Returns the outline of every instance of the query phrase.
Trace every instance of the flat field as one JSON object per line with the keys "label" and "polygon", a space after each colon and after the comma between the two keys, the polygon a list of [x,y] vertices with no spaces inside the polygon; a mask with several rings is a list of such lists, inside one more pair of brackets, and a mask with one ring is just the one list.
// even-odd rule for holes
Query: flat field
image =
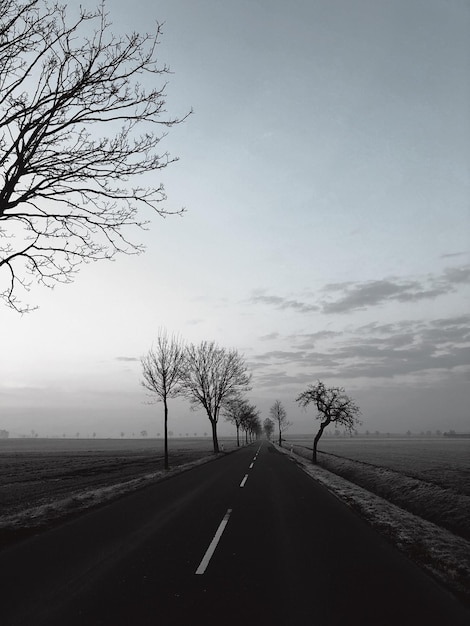
{"label": "flat field", "polygon": [[[432,438],[412,438],[328,437],[320,439],[319,448],[321,452],[337,455],[352,460],[387,468],[418,479],[433,483],[442,487],[470,496],[470,438],[464,439],[438,437]],[[304,438],[298,439],[288,437],[288,442],[297,445],[312,448],[313,435],[310,440]]]}
{"label": "flat field", "polygon": [[[443,527],[470,541],[470,439],[434,438],[343,438],[332,437],[322,439],[319,444],[319,464],[329,470],[412,513]],[[304,437],[297,439],[293,437],[288,439],[286,446],[293,445],[294,451],[302,456],[311,458],[312,441]]]}
{"label": "flat field", "polygon": [[[164,452],[162,440],[128,439],[1,439],[0,444],[0,516],[8,516],[24,510],[43,505],[58,499],[62,499],[91,488],[101,488],[131,480],[163,469]],[[176,467],[212,454],[212,440],[208,438],[172,439],[169,443],[170,467]],[[226,450],[233,449],[235,441],[222,439],[218,443],[223,444]]]}

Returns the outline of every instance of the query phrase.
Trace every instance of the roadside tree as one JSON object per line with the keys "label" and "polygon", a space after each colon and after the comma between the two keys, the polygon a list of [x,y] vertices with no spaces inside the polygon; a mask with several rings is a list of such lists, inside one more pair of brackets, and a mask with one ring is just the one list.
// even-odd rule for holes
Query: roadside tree
{"label": "roadside tree", "polygon": [[255,439],[259,439],[261,437],[262,431],[262,427],[261,422],[259,417],[259,413],[258,413],[255,420],[254,420],[252,428],[252,432]]}
{"label": "roadside tree", "polygon": [[347,431],[352,432],[356,425],[362,424],[359,418],[361,414],[359,407],[356,404],[345,392],[344,388],[340,387],[326,387],[323,382],[319,381],[314,385],[310,385],[306,390],[297,397],[296,401],[301,407],[305,408],[312,402],[317,410],[316,418],[320,420],[320,427],[314,439],[313,445],[312,462],[317,464],[317,449],[318,443],[325,429],[330,423],[336,426],[343,426]]}
{"label": "roadside tree", "polygon": [[273,434],[275,429],[275,425],[273,421],[270,418],[266,418],[263,423],[263,428],[265,435],[268,440],[271,440],[271,438]]}
{"label": "roadside tree", "polygon": [[193,407],[202,406],[205,410],[211,424],[212,431],[213,447],[215,453],[219,452],[219,447],[217,435],[217,426],[221,410],[225,404],[232,399],[236,399],[243,392],[248,390],[251,378],[247,371],[247,367],[243,358],[235,349],[229,350],[220,347],[214,342],[203,341],[198,345],[191,344],[186,350],[186,358],[182,386],[183,392],[190,401]]}
{"label": "roadside tree", "polygon": [[251,404],[240,396],[240,397],[231,398],[228,402],[224,403],[223,414],[226,420],[235,425],[237,436],[237,447],[240,447],[240,429],[245,433],[245,442],[248,442],[248,438],[254,436],[256,432],[256,423],[259,423],[258,412],[255,405]]}
{"label": "roadside tree", "polygon": [[233,397],[224,403],[222,411],[225,419],[236,427],[237,443],[237,447],[241,446],[240,445],[240,430],[242,422],[244,411],[247,401],[240,397]]}
{"label": "roadside tree", "polygon": [[270,409],[270,415],[274,422],[277,426],[278,432],[278,443],[282,448],[282,433],[290,427],[292,423],[287,420],[287,416],[285,408],[279,400],[276,400]]}
{"label": "roadside tree", "polygon": [[259,412],[254,405],[247,403],[242,413],[241,420],[241,427],[245,434],[245,443],[251,442],[257,434],[260,426],[259,421]]}
{"label": "roadside tree", "polygon": [[169,469],[168,436],[168,400],[175,397],[181,393],[181,384],[185,360],[185,348],[183,342],[178,336],[170,335],[164,330],[160,330],[155,344],[141,360],[143,375],[141,383],[158,402],[163,402],[164,408],[164,468]]}
{"label": "roadside tree", "polygon": [[31,310],[17,295],[29,290],[32,280],[46,286],[71,282],[81,263],[112,258],[119,252],[130,254],[140,253],[144,247],[127,239],[129,228],[144,228],[149,221],[140,217],[141,209],[152,210],[161,216],[184,211],[168,211],[161,203],[167,199],[162,185],[148,185],[147,173],[154,174],[176,160],[159,146],[169,129],[189,116],[172,117],[166,113],[165,92],[169,68],[157,62],[156,51],[163,30],[157,23],[153,34],[129,33],[120,37],[111,27],[104,1],[92,12],[78,5],[70,7],[43,0],[4,0],[0,5],[0,298],[10,307],[21,312]]}
{"label": "roadside tree", "polygon": [[254,406],[253,410],[248,414],[247,419],[244,425],[247,440],[252,441],[259,438],[261,434],[262,429],[259,417],[259,413]]}

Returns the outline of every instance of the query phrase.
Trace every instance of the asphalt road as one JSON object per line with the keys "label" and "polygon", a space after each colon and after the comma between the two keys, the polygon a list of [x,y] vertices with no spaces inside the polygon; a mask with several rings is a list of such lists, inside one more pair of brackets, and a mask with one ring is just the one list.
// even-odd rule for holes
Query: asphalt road
{"label": "asphalt road", "polygon": [[267,442],[254,444],[227,456],[134,493],[0,552],[0,625],[5,626],[74,626],[219,625],[246,624],[340,626],[449,626],[470,624],[470,614],[455,599],[391,546],[354,513]]}

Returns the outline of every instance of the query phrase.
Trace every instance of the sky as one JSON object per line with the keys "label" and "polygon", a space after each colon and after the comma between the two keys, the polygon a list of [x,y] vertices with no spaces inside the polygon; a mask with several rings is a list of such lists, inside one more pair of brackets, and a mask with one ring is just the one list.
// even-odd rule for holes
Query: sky
{"label": "sky", "polygon": [[[146,245],[145,254],[85,265],[72,285],[60,285],[52,290],[33,286],[28,299],[40,309],[24,315],[0,307],[0,426],[17,436],[35,431],[40,435],[131,436],[145,430],[152,436],[162,432],[162,404],[153,404],[142,387],[140,357],[146,353],[162,327],[194,344],[207,339],[242,353],[253,376],[249,399],[258,406],[262,421],[277,398],[285,405],[293,434],[315,432],[314,412],[299,409],[294,398],[317,380],[344,387],[362,409],[362,432],[470,431],[470,45],[470,2],[459,0],[134,0],[131,12],[127,1],[108,0],[107,7],[115,32],[148,31],[156,20],[164,24],[158,55],[171,69],[167,91],[167,110],[177,117],[195,111],[186,122],[170,129],[163,146],[180,161],[153,175],[166,186],[168,210],[186,207],[184,217],[143,216],[152,220],[148,231],[131,235]],[[191,411],[187,401],[172,401],[169,428],[177,435],[210,432],[210,423],[202,411]],[[221,420],[218,432],[231,435],[233,429]]]}

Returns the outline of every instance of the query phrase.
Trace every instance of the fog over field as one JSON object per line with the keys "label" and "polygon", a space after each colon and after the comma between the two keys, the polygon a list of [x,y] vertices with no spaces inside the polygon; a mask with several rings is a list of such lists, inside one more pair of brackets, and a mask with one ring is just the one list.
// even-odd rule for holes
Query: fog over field
{"label": "fog over field", "polygon": [[[147,176],[165,184],[167,209],[187,208],[185,215],[162,219],[148,211],[149,230],[132,234],[147,247],[145,254],[84,265],[71,283],[50,290],[33,283],[26,299],[40,309],[23,315],[0,305],[0,428],[19,435],[100,437],[162,433],[163,406],[152,404],[140,384],[142,358],[162,326],[191,343],[209,339],[243,353],[253,377],[249,398],[266,418],[275,399],[281,400],[292,424],[288,434],[313,432],[313,411],[302,412],[294,398],[317,379],[344,387],[362,409],[362,432],[470,431],[470,56],[468,52],[470,5],[464,0],[298,0],[292,3],[284,0],[186,0],[136,1],[108,0],[107,7],[115,33],[150,30],[155,20],[165,24],[157,56],[172,69],[166,89],[168,114],[182,117],[193,107],[189,120],[170,129],[160,147],[181,160]],[[169,428],[177,436],[203,436],[211,427],[203,411],[192,412],[186,400],[171,401]],[[220,435],[233,434],[234,429],[221,420]],[[9,279],[0,266],[0,288]]]}

